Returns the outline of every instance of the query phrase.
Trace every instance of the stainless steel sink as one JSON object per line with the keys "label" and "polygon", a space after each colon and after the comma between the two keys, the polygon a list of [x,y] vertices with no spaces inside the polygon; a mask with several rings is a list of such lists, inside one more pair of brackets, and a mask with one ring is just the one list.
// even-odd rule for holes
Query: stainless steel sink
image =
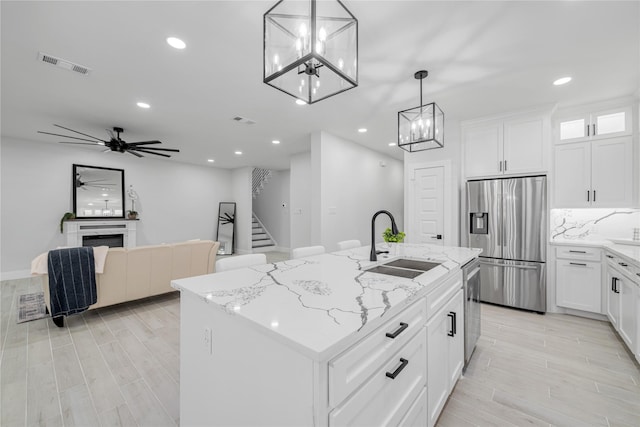
{"label": "stainless steel sink", "polygon": [[368,272],[383,274],[412,279],[420,275],[425,272],[437,267],[440,263],[429,262],[412,259],[399,258],[373,267],[366,270]]}
{"label": "stainless steel sink", "polygon": [[440,265],[440,263],[429,262],[411,259],[397,259],[384,264],[384,265],[388,266],[424,271],[428,271]]}

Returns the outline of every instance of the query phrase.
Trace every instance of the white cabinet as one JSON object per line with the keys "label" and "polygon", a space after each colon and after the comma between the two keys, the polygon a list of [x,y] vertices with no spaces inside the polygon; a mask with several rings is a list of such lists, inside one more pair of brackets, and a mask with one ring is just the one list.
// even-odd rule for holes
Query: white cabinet
{"label": "white cabinet", "polygon": [[606,283],[608,291],[607,316],[622,339],[633,353],[637,353],[638,339],[638,319],[639,314],[636,300],[640,291],[640,279],[635,275],[634,268],[626,262],[618,257],[607,253],[607,281]]}
{"label": "white cabinet", "polygon": [[557,143],[565,143],[620,136],[631,135],[632,131],[631,111],[631,107],[622,107],[624,108],[611,109],[577,114],[572,116],[567,116],[557,121]]}
{"label": "white cabinet", "polygon": [[555,151],[554,208],[603,207],[624,207],[633,205],[633,152],[632,137],[624,137],[556,145]]}
{"label": "white cabinet", "polygon": [[462,131],[465,174],[467,178],[490,176],[546,172],[550,130],[549,119],[545,116],[522,116],[508,119],[490,120],[477,123],[464,125]]}
{"label": "white cabinet", "polygon": [[556,305],[563,307],[596,313],[602,313],[601,300],[602,279],[601,278],[601,261],[587,261],[575,259],[557,259],[556,264]]}
{"label": "white cabinet", "polygon": [[427,341],[428,345],[427,358],[428,421],[429,426],[434,426],[446,402],[448,397],[461,373],[464,363],[464,333],[463,292],[459,290],[427,321]]}

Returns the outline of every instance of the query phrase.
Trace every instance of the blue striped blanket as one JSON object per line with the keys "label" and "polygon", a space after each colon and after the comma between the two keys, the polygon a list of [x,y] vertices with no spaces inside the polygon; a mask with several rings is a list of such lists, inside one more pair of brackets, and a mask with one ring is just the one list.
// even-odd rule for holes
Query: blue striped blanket
{"label": "blue striped blanket", "polygon": [[97,303],[97,294],[95,274],[95,265],[92,247],[77,247],[52,250],[48,252],[48,267],[51,317],[74,314],[84,311],[91,305]]}

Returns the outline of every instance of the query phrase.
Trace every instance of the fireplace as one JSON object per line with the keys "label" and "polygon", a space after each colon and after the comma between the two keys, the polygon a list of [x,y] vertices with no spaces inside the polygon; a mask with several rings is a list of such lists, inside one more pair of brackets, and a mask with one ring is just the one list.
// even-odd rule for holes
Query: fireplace
{"label": "fireplace", "polygon": [[86,246],[99,246],[104,245],[112,247],[119,247],[132,248],[136,247],[136,230],[137,220],[84,220],[64,221],[64,232],[66,236],[67,246],[71,247]]}
{"label": "fireplace", "polygon": [[99,235],[88,235],[82,236],[82,246],[87,246],[94,247],[99,246],[120,247],[124,246],[124,234],[101,234]]}

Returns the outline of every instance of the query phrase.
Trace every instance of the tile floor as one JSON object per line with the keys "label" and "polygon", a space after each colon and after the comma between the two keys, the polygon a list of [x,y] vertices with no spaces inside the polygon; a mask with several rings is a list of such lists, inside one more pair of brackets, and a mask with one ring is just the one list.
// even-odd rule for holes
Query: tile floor
{"label": "tile floor", "polygon": [[[40,290],[39,280],[25,279],[0,282],[0,332],[1,354],[0,381],[0,423],[3,427],[45,425],[50,426],[170,426],[179,424],[179,297],[178,293],[86,312],[67,319],[65,328],[57,328],[48,318],[16,325],[16,302],[19,294]],[[483,333],[466,374],[458,383],[438,422],[438,426],[640,426],[640,370],[610,326],[605,322],[560,315],[542,315],[483,305],[482,321]]]}

